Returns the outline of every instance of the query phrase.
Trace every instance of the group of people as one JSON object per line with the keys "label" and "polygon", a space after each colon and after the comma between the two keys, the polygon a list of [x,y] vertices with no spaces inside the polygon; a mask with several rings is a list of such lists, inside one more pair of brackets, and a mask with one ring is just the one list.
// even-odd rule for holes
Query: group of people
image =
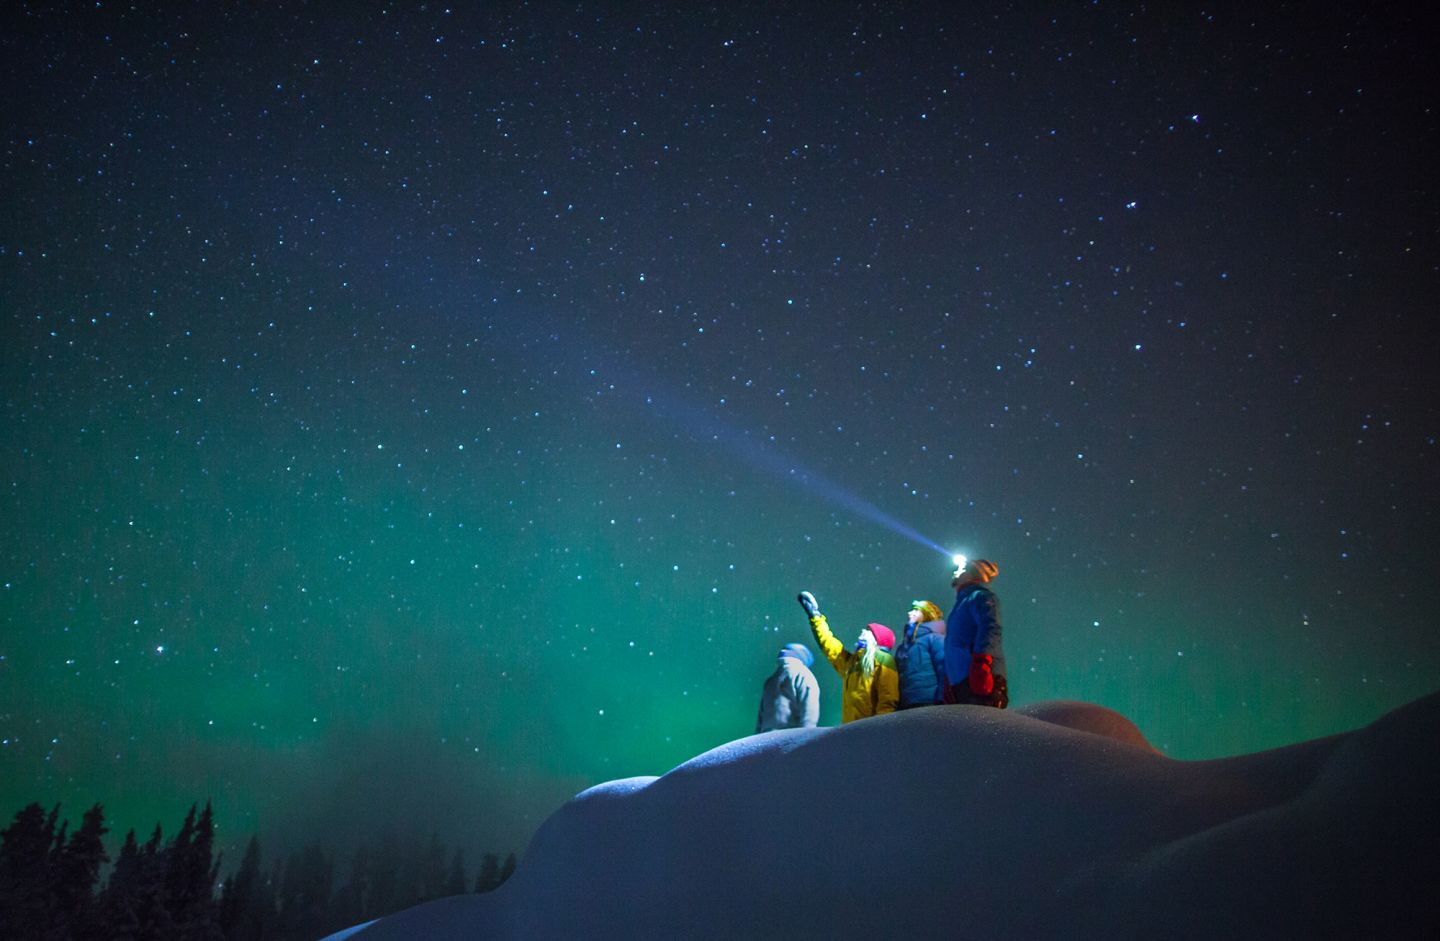
{"label": "group of people", "polygon": [[[957,595],[948,616],[932,601],[912,600],[900,643],[891,628],[876,622],[862,628],[852,651],[835,637],[813,594],[802,590],[797,598],[808,616],[814,640],[842,679],[841,723],[904,709],[945,704],[968,704],[1005,708],[1009,700],[998,598],[988,585],[999,574],[995,563],[980,558],[962,563],[950,582]],[[819,723],[820,687],[811,669],[815,657],[804,643],[789,643],[780,649],[776,669],[765,681],[755,732],[777,729],[814,727]]]}

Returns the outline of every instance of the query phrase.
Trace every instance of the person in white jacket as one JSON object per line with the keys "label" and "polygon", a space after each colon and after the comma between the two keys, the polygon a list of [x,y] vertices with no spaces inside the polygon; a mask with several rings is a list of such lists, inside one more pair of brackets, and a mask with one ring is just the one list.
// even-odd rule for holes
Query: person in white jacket
{"label": "person in white jacket", "polygon": [[755,731],[759,733],[777,729],[794,728],[809,728],[818,726],[820,706],[820,694],[818,682],[809,668],[814,662],[814,655],[804,644],[790,643],[779,649],[776,670],[765,680]]}

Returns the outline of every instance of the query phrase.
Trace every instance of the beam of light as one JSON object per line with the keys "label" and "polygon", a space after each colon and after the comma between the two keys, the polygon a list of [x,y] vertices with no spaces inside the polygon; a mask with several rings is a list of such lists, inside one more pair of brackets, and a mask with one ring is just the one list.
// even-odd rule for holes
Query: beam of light
{"label": "beam of light", "polygon": [[776,455],[778,462],[790,464],[787,478],[831,502],[914,542],[947,556],[951,555],[950,551],[928,537],[882,510],[878,507],[821,475]]}
{"label": "beam of light", "polygon": [[837,506],[951,559],[952,551],[839,484],[806,467],[750,431],[733,428],[713,413],[686,402],[683,396],[660,386],[652,372],[642,376],[626,367],[621,356],[606,356],[601,345],[575,322],[561,323],[541,310],[527,309],[524,318],[509,323],[513,344],[544,347],[551,361],[566,360],[570,369],[593,376],[602,374],[616,378],[624,385],[656,389],[642,398],[646,414],[677,425],[696,439],[718,443],[745,463],[795,484]]}
{"label": "beam of light", "polygon": [[949,558],[953,558],[952,551],[839,484],[804,466],[764,440],[759,440],[751,433],[730,427],[715,416],[685,403],[675,396],[663,396],[663,404],[657,403],[654,396],[646,396],[645,402],[650,411],[678,423],[698,438],[720,444],[745,463],[799,486],[837,506]]}

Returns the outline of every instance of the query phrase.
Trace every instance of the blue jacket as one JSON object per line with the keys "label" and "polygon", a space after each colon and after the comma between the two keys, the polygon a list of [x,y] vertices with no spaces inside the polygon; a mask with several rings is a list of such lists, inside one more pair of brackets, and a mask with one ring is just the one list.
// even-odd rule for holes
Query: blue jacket
{"label": "blue jacket", "polygon": [[956,601],[946,619],[945,666],[947,676],[952,686],[968,682],[972,654],[989,654],[992,658],[991,670],[995,676],[1006,676],[1006,668],[1002,642],[1002,631],[998,599],[994,593],[979,583],[970,583],[957,590]]}
{"label": "blue jacket", "polygon": [[904,639],[896,648],[893,655],[899,671],[900,695],[900,709],[937,704],[942,701],[945,664],[945,645],[946,625],[944,621],[936,620],[913,625],[907,624],[904,630]]}

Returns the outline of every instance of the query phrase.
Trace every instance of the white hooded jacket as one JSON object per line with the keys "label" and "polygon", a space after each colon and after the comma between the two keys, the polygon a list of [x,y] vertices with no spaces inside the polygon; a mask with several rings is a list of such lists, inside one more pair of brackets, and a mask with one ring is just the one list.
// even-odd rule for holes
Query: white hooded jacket
{"label": "white hooded jacket", "polygon": [[778,729],[817,727],[819,718],[820,702],[819,685],[813,673],[802,661],[786,652],[777,657],[777,669],[765,680],[756,726],[757,733]]}

